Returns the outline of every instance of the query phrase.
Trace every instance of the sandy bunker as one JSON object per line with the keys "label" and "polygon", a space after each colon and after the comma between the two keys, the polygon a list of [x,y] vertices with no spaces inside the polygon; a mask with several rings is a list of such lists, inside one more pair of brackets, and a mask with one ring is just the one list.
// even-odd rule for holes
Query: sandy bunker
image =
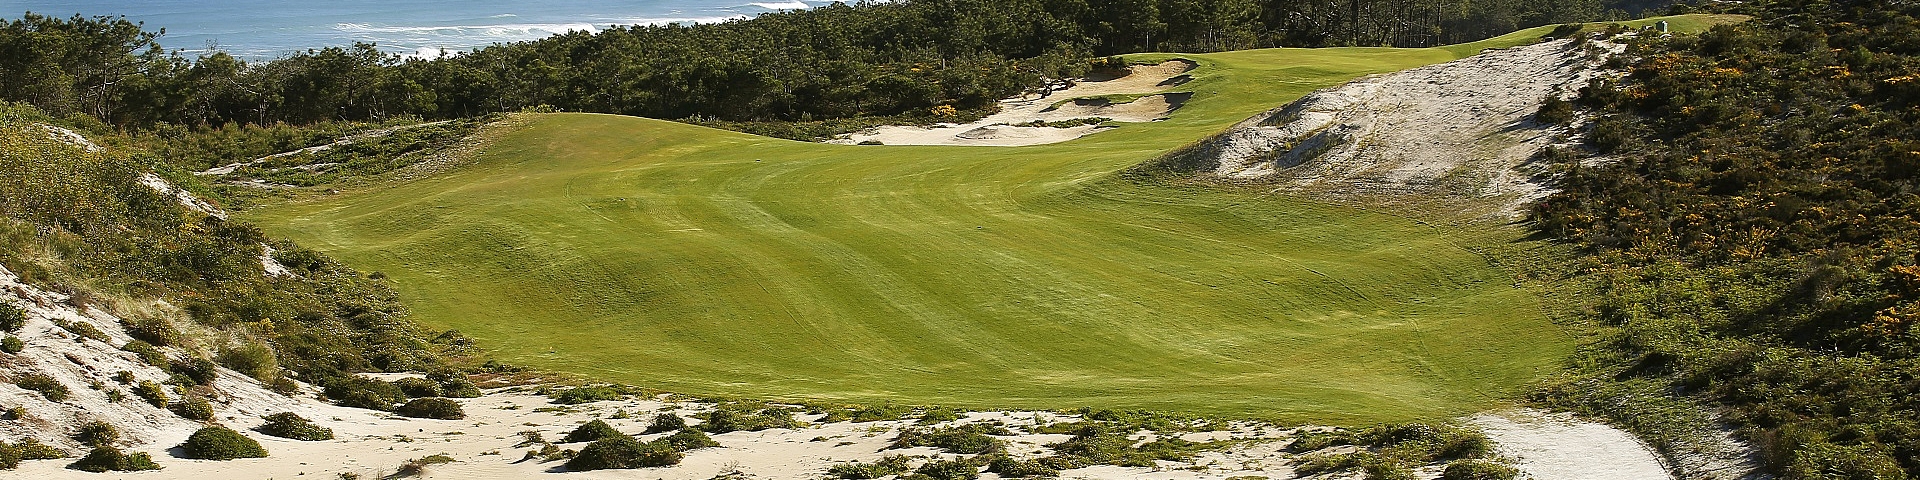
{"label": "sandy bunker", "polygon": [[[1126,75],[1117,77],[1097,75],[1075,81],[1068,88],[1029,94],[1001,101],[999,112],[976,121],[963,124],[941,124],[931,127],[909,126],[884,126],[844,136],[827,143],[852,144],[876,141],[888,145],[941,145],[1020,146],[1063,142],[1111,128],[1095,124],[1061,127],[1042,124],[1101,118],[1116,122],[1140,123],[1163,119],[1192,96],[1185,92],[1165,92],[1191,79],[1185,74],[1199,65],[1191,60],[1175,59],[1153,65],[1131,65]],[[1141,95],[1136,98],[1115,100],[1106,96]]]}

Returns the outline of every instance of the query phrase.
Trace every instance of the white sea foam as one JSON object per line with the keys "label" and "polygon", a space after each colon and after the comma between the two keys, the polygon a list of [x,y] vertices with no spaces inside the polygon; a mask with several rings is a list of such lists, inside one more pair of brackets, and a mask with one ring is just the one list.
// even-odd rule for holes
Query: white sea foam
{"label": "white sea foam", "polygon": [[490,16],[489,18],[503,18],[516,17],[519,15],[508,13],[503,14],[499,14]]}
{"label": "white sea foam", "polygon": [[735,15],[696,17],[643,17],[610,19],[607,23],[615,25],[656,25],[679,24],[698,24],[719,23],[734,20],[749,18],[749,16],[742,14]]}
{"label": "white sea foam", "polygon": [[749,5],[771,10],[807,9],[811,7],[807,4],[797,0],[778,3],[764,3],[758,2],[750,3]]}
{"label": "white sea foam", "polygon": [[339,31],[358,34],[379,33],[423,34],[461,36],[512,37],[536,36],[541,37],[573,31],[598,32],[596,25],[588,23],[507,24],[491,25],[417,26],[389,26],[349,23],[338,23],[333,28]]}

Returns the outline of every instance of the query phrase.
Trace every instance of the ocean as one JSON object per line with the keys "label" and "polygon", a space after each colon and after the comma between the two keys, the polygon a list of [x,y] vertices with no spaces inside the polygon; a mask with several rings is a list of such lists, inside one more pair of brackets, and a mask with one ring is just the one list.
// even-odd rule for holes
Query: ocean
{"label": "ocean", "polygon": [[249,60],[272,59],[312,49],[371,41],[388,53],[426,57],[461,52],[496,43],[536,39],[575,30],[598,31],[612,25],[721,22],[779,10],[808,8],[832,3],[818,0],[767,0],[760,2],[716,0],[583,0],[566,1],[486,0],[287,0],[232,1],[210,0],[0,0],[0,19],[18,19],[26,12],[65,18],[77,14],[92,16],[123,16],[152,30],[166,29],[159,41],[164,47],[193,57],[216,49]]}

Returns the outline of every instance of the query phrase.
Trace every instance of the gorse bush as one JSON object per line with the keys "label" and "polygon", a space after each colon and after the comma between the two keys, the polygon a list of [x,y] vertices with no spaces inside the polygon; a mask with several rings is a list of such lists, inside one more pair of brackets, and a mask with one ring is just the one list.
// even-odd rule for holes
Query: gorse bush
{"label": "gorse bush", "polygon": [[926,429],[914,428],[903,429],[895,438],[888,448],[935,447],[949,452],[968,455],[994,453],[1004,450],[1005,442],[988,435],[988,433],[1005,435],[1013,433],[1001,427],[993,427],[982,424],[969,424],[955,427]]}
{"label": "gorse bush", "polygon": [[903,474],[911,469],[910,460],[900,455],[887,455],[873,462],[852,462],[836,464],[829,467],[828,475],[834,478],[847,479],[876,479],[891,475]]}
{"label": "gorse bush", "polygon": [[774,428],[797,428],[800,424],[793,416],[792,411],[782,407],[772,407],[756,402],[728,402],[717,406],[714,410],[697,415],[705,421],[699,428],[710,433],[725,433],[735,431],[756,431]]}
{"label": "gorse bush", "polygon": [[169,409],[181,417],[192,420],[205,421],[213,420],[214,410],[210,403],[204,398],[196,395],[190,395],[177,402],[172,404]]}
{"label": "gorse bush", "polygon": [[1618,159],[1605,165],[1569,168],[1557,192],[1531,210],[1538,232],[1577,246],[1583,275],[1570,280],[1585,301],[1568,310],[1596,328],[1595,346],[1572,363],[1588,367],[1535,393],[1537,401],[1616,420],[1669,453],[1690,449],[1688,430],[1717,419],[1672,412],[1719,411],[1759,447],[1768,469],[1789,478],[1890,478],[1888,471],[1920,476],[1920,435],[1912,434],[1919,415],[1920,377],[1920,274],[1914,246],[1920,239],[1920,154],[1920,84],[1913,79],[1920,57],[1920,4],[1867,1],[1842,3],[1772,2],[1750,6],[1757,21],[1720,26],[1697,36],[1647,36],[1629,41],[1625,77],[1600,79],[1581,90],[1580,102],[1600,118],[1588,140]]}
{"label": "gorse bush", "polygon": [[349,375],[331,378],[324,386],[322,393],[325,397],[342,406],[387,411],[392,410],[396,404],[407,401],[407,397],[397,386],[388,382]]}
{"label": "gorse bush", "polygon": [[122,323],[127,333],[135,339],[156,346],[170,346],[179,341],[181,334],[168,319],[157,317],[148,318],[135,318],[123,319]]}
{"label": "gorse bush", "polygon": [[444,398],[432,397],[414,399],[395,409],[395,413],[409,417],[449,420],[466,418],[459,402]]}
{"label": "gorse bush", "polygon": [[84,457],[68,466],[68,468],[83,471],[97,473],[112,471],[145,471],[162,469],[151,458],[148,454],[141,452],[127,454],[112,446],[99,446],[94,448]]}
{"label": "gorse bush", "polygon": [[297,440],[310,441],[330,440],[334,438],[333,430],[313,424],[310,420],[290,412],[281,412],[264,417],[265,423],[256,429],[260,432],[272,436]]}
{"label": "gorse bush", "polygon": [[566,435],[562,441],[564,443],[587,442],[624,435],[602,420],[595,419],[578,427]]}
{"label": "gorse bush", "polygon": [[656,415],[649,424],[644,433],[657,433],[679,430],[688,427],[686,420],[672,412],[663,412]]}
{"label": "gorse bush", "polygon": [[24,327],[26,319],[25,311],[16,306],[9,300],[0,300],[0,330],[9,333],[17,333]]}
{"label": "gorse bush", "polygon": [[925,463],[915,470],[915,474],[934,480],[973,480],[979,478],[979,471],[976,466],[963,460],[947,460],[937,459]]}
{"label": "gorse bush", "polygon": [[631,437],[622,435],[597,440],[583,448],[571,459],[565,465],[568,470],[581,471],[604,469],[622,469],[671,466],[677,464],[683,457],[682,453],[665,444],[659,443],[643,443]]}
{"label": "gorse bush", "polygon": [[668,446],[677,451],[683,451],[722,446],[706,434],[700,431],[692,429],[683,429],[675,433],[654,441]]}
{"label": "gorse bush", "polygon": [[170,368],[170,364],[166,356],[153,345],[147,342],[140,340],[132,340],[125,344],[121,349],[125,351],[133,353],[144,363],[164,369]]}
{"label": "gorse bush", "polygon": [[17,375],[13,380],[16,386],[39,393],[42,397],[50,401],[59,402],[66,400],[70,394],[69,389],[57,380],[44,374],[35,372]]}
{"label": "gorse bush", "polygon": [[482,392],[465,374],[449,369],[444,369],[428,373],[426,379],[437,384],[441,396],[455,398],[473,398],[481,396]]}
{"label": "gorse bush", "polygon": [[429,380],[421,378],[402,378],[391,383],[408,397],[440,397],[442,393],[439,383]]}
{"label": "gorse bush", "polygon": [[0,351],[9,354],[16,354],[25,350],[25,345],[23,341],[18,338],[11,335],[7,335],[0,339]]}
{"label": "gorse bush", "polygon": [[155,407],[165,408],[169,403],[169,398],[164,387],[159,384],[149,381],[140,381],[132,387],[133,393],[138,397],[144,400]]}
{"label": "gorse bush", "polygon": [[73,436],[74,440],[91,447],[110,446],[119,440],[120,434],[117,428],[110,424],[99,421],[91,421],[81,424]]}
{"label": "gorse bush", "polygon": [[256,441],[238,432],[222,426],[207,426],[193,433],[180,447],[186,459],[229,460],[239,458],[259,458],[268,456],[267,451]]}

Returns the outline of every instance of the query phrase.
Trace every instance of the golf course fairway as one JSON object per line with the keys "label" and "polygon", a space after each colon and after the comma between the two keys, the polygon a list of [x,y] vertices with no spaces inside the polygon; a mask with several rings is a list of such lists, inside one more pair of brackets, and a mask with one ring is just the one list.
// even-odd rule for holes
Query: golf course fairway
{"label": "golf course fairway", "polygon": [[[1351,423],[1444,417],[1484,409],[1561,364],[1574,338],[1544,317],[1540,298],[1471,250],[1472,242],[1509,241],[1520,235],[1466,235],[1406,218],[1248,190],[1130,182],[1118,172],[1309,92],[1367,74],[1405,69],[1539,38],[1544,27],[1470,45],[1425,49],[1276,49],[1193,55],[1133,54],[1128,60],[1195,59],[1193,99],[1166,121],[1125,126],[1065,143],[1030,147],[846,146],[794,142],[651,119],[595,114],[542,114],[499,136],[473,163],[429,178],[400,181],[250,209],[242,218],[365,270],[384,272],[423,324],[462,331],[502,361],[691,394],[1008,408],[1141,408]],[[1696,29],[1710,18],[1672,18],[1675,29]]]}

